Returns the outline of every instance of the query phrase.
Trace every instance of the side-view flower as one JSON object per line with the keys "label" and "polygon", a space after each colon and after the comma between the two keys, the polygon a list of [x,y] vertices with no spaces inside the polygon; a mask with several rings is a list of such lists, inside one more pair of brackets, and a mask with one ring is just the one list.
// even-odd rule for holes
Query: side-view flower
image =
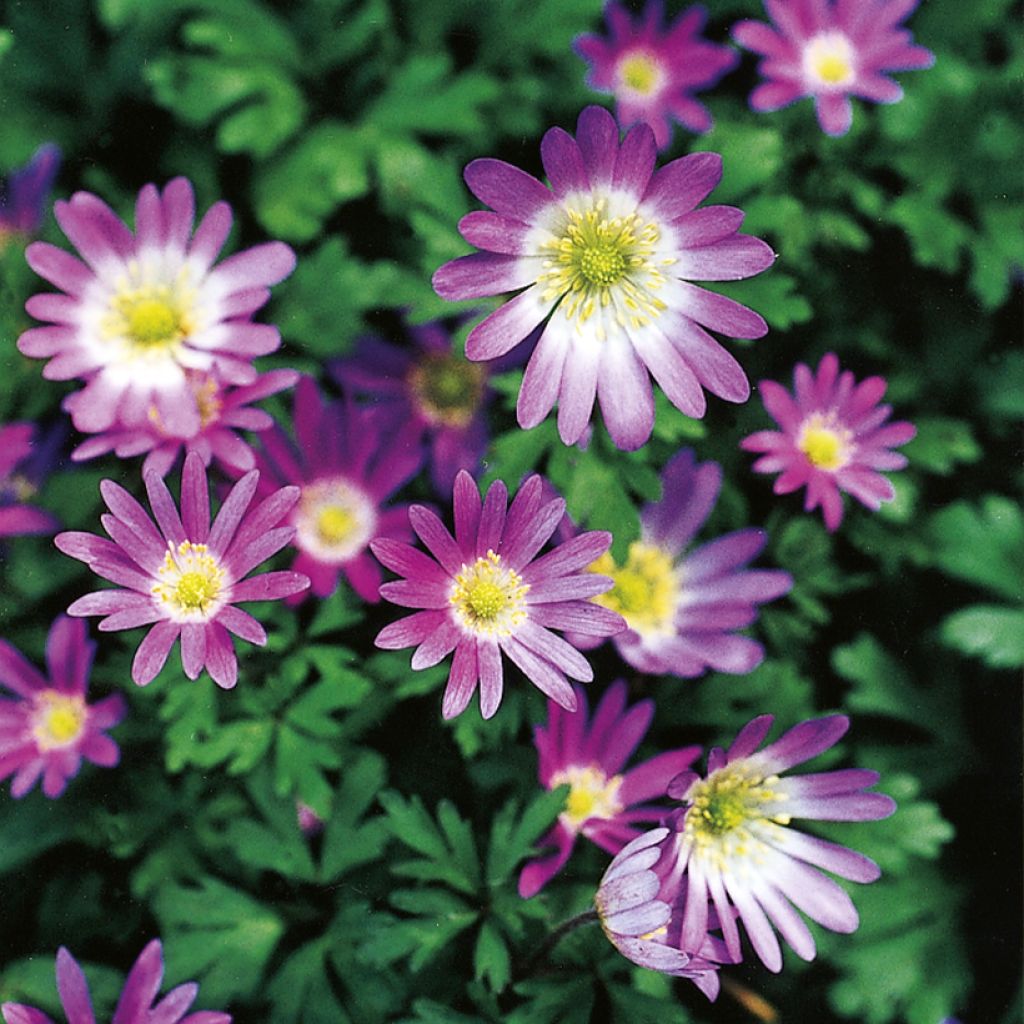
{"label": "side-view flower", "polygon": [[44,467],[37,463],[49,461],[50,451],[59,441],[59,436],[54,432],[39,445],[36,441],[36,427],[34,423],[23,422],[0,426],[0,540],[10,536],[54,533],[61,525],[50,513],[27,503],[37,489]]}
{"label": "side-view flower", "polygon": [[61,164],[61,151],[54,143],[48,143],[39,147],[25,166],[11,172],[5,180],[0,179],[0,249],[10,235],[32,236],[40,229],[51,189]]}

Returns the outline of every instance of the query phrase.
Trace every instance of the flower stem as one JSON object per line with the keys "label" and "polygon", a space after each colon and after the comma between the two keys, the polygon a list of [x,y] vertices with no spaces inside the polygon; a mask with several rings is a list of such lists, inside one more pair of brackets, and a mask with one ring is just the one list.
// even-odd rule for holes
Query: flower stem
{"label": "flower stem", "polygon": [[564,937],[582,926],[598,920],[597,909],[591,908],[567,920],[552,931],[525,963],[521,970],[516,972],[516,980],[520,980],[531,975]]}

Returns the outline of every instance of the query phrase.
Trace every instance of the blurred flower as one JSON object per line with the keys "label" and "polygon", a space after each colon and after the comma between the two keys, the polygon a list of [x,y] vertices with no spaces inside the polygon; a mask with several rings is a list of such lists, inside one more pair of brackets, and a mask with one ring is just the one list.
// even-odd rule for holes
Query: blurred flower
{"label": "blurred flower", "polygon": [[10,234],[33,235],[39,231],[52,187],[61,163],[61,151],[55,144],[47,143],[38,148],[27,165],[10,173],[5,180],[0,179],[0,249]]}
{"label": "blurred flower", "polygon": [[[676,873],[686,872],[687,892],[681,923],[681,949],[698,949],[709,927],[720,927],[731,960],[740,958],[740,940],[733,908],[741,919],[757,955],[770,970],[778,972],[783,964],[776,929],[801,958],[811,960],[816,953],[814,939],[794,906],[828,930],[846,933],[855,931],[860,920],[849,896],[837,883],[816,869],[824,868],[848,880],[865,883],[879,878],[878,865],[859,853],[788,827],[795,817],[828,821],[870,821],[890,816],[897,806],[889,796],[863,791],[878,782],[878,772],[852,768],[780,779],[781,773],[831,748],[848,731],[849,719],[841,714],[802,722],[759,752],[755,752],[772,726],[772,715],[756,717],[740,731],[727,753],[716,747],[709,753],[707,778],[687,770],[669,784],[668,794],[683,801],[686,808],[667,820],[669,835],[659,840],[671,853]],[[714,906],[718,923],[708,924],[709,898]]]}
{"label": "blurred flower", "polygon": [[385,566],[405,578],[382,585],[380,595],[400,606],[423,609],[384,628],[375,640],[378,647],[395,650],[417,645],[411,664],[417,670],[434,665],[455,650],[443,704],[443,716],[450,719],[465,710],[480,680],[480,708],[484,719],[492,717],[500,704],[503,686],[502,651],[542,692],[567,710],[574,711],[578,701],[566,677],[590,682],[594,675],[584,656],[550,629],[569,629],[592,636],[607,636],[623,628],[621,617],[586,600],[611,585],[608,579],[581,571],[612,543],[608,532],[587,532],[536,558],[564,516],[565,504],[561,497],[543,503],[541,479],[533,475],[522,485],[509,508],[507,490],[500,480],[491,485],[482,504],[476,482],[464,471],[457,475],[453,494],[455,539],[434,513],[417,504],[409,508],[409,521],[433,558],[404,543],[385,539],[372,542],[372,551]]}
{"label": "blurred flower", "polygon": [[899,25],[916,7],[918,0],[765,0],[765,7],[773,25],[743,19],[732,28],[734,41],[762,56],[759,69],[766,80],[751,93],[750,106],[757,111],[775,111],[803,97],[814,97],[817,119],[823,131],[836,137],[848,132],[852,118],[851,95],[879,103],[896,103],[904,96],[901,88],[886,72],[926,68],[934,64],[934,55],[923,47],[911,44],[911,33]]}
{"label": "blurred flower", "polygon": [[35,495],[43,478],[47,475],[63,436],[63,431],[58,428],[52,429],[40,444],[35,441],[36,427],[33,423],[22,422],[0,427],[0,538],[19,535],[53,533],[61,524],[49,513],[26,504]]}
{"label": "blurred flower", "polygon": [[758,386],[766,410],[783,430],[757,432],[741,440],[741,449],[766,453],[753,464],[755,472],[780,474],[773,487],[776,494],[790,493],[806,485],[805,512],[821,506],[826,527],[833,532],[842,522],[843,508],[839,492],[844,490],[873,511],[895,497],[895,490],[879,470],[899,470],[907,464],[906,457],[889,449],[909,442],[917,434],[914,425],[905,421],[886,423],[892,406],[878,404],[887,387],[885,379],[876,375],[856,384],[852,371],[839,372],[838,358],[830,352],[823,357],[815,374],[804,364],[797,364],[794,373],[795,392],[793,396],[774,381],[761,381]]}
{"label": "blurred flower", "polygon": [[564,866],[570,854],[579,833],[613,855],[641,833],[633,826],[639,822],[659,822],[669,808],[645,802],[665,797],[669,781],[690,765],[700,752],[700,746],[685,747],[658,755],[621,774],[622,769],[648,730],[655,709],[653,700],[643,700],[626,710],[626,685],[620,679],[606,691],[588,728],[586,696],[581,686],[574,687],[579,709],[571,714],[552,701],[548,705],[548,726],[534,728],[534,740],[539,756],[539,781],[549,791],[567,783],[571,785],[565,808],[554,827],[537,844],[556,848],[554,853],[529,862],[521,871],[518,889],[524,899],[533,896]]}
{"label": "blurred flower", "polygon": [[559,400],[558,429],[565,444],[576,443],[587,429],[596,395],[609,432],[619,448],[636,449],[649,438],[655,418],[649,371],[678,409],[699,418],[707,407],[701,386],[730,401],[745,402],[750,388],[741,366],[700,324],[736,337],[758,338],[768,330],[763,318],[740,304],[682,279],[737,280],[759,273],[773,263],[774,252],[759,239],[736,233],[744,214],[731,206],[696,208],[721,179],[721,157],[710,153],[691,154],[654,172],[656,153],[653,133],[647,125],[634,125],[620,146],[616,122],[606,110],[591,106],[580,114],[576,140],[558,127],[545,134],[540,151],[551,189],[512,165],[493,159],[474,160],[464,173],[471,190],[495,211],[470,212],[458,225],[465,239],[483,251],[447,263],[434,274],[434,289],[444,298],[459,300],[519,291],[469,333],[465,352],[473,360],[494,359],[511,350],[545,322],[518,396],[518,423],[526,429],[539,424]]}
{"label": "blurred flower", "polygon": [[[198,431],[187,437],[180,437],[169,433],[155,406],[151,407],[148,419],[133,427],[126,427],[119,423],[79,445],[70,455],[74,461],[85,461],[113,451],[121,458],[129,458],[147,452],[142,471],[154,471],[165,477],[181,453],[195,451],[208,467],[214,459],[231,475],[238,475],[255,467],[255,457],[252,449],[236,432],[237,428],[263,432],[273,426],[273,418],[264,411],[249,407],[251,403],[293,387],[300,377],[299,372],[288,369],[279,369],[259,375],[254,383],[238,387],[224,385],[213,372],[185,370],[185,377],[199,411]],[[85,392],[78,392],[65,399],[64,407],[73,415]]]}
{"label": "blurred flower", "polygon": [[[144,949],[135,962],[126,980],[113,1016],[113,1024],[231,1024],[231,1016],[222,1012],[202,1011],[185,1015],[198,994],[198,985],[192,982],[180,985],[165,996],[157,1006],[153,1005],[162,982],[164,970],[162,948],[159,940],[152,940]],[[57,987],[68,1024],[93,1024],[95,1018],[87,981],[80,967],[66,948],[60,947],[56,960]],[[1,1007],[6,1024],[52,1024],[51,1019],[40,1011],[20,1004],[6,1003]]]}
{"label": "blurred flower", "polygon": [[386,508],[384,503],[417,472],[422,460],[415,424],[397,425],[384,410],[361,409],[349,401],[324,403],[313,379],[304,377],[295,391],[293,418],[296,446],[277,424],[261,435],[261,449],[255,457],[262,475],[260,493],[268,493],[281,484],[294,484],[301,488],[301,497],[288,520],[296,529],[292,542],[299,552],[292,568],[310,577],[312,594],[324,598],[336,590],[341,572],[363,601],[378,602],[381,571],[367,549],[372,538],[409,536],[405,506]]}
{"label": "blurred flower", "polygon": [[176,639],[181,636],[181,660],[186,676],[194,680],[205,667],[219,687],[230,688],[237,684],[237,660],[229,632],[261,647],[267,640],[265,629],[236,603],[279,599],[309,587],[309,578],[292,571],[269,572],[243,579],[254,568],[287,545],[295,529],[279,525],[299,499],[298,488],[283,487],[247,513],[260,479],[257,470],[246,474],[232,487],[211,527],[206,471],[198,454],[186,455],[181,490],[181,517],[163,480],[154,470],[143,475],[149,501],[157,524],[128,492],[112,480],[103,480],[99,488],[110,512],[100,519],[111,540],[81,532],[64,532],[54,539],[59,550],[88,564],[94,573],[119,585],[122,589],[97,591],[76,600],[67,611],[74,616],[101,615],[100,631],[115,631],[156,623],[136,650],[131,676],[138,685],[146,685],[159,673]]}
{"label": "blurred flower", "polygon": [[136,205],[135,236],[101,199],[84,191],[55,206],[56,219],[85,262],[50,244],[35,242],[25,251],[30,267],[65,293],[33,295],[25,306],[30,314],[49,324],[26,331],[18,340],[19,351],[30,357],[51,358],[43,372],[49,380],[86,379],[88,384],[69,404],[77,430],[98,434],[117,424],[131,428],[148,422],[154,410],[166,434],[189,439],[201,430],[202,411],[186,371],[215,372],[224,384],[247,385],[257,380],[251,361],[278,348],[281,339],[276,327],[251,322],[251,317],[269,298],[268,286],[281,281],[296,265],[292,249],[280,242],[266,243],[234,255],[213,268],[232,224],[230,208],[222,201],[210,208],[193,236],[194,198],[190,182],[177,177],[160,193],[152,183],[141,189]]}
{"label": "blurred flower", "polygon": [[693,132],[707,132],[712,126],[712,119],[705,106],[694,98],[693,92],[713,87],[738,61],[738,54],[730,47],[714,44],[699,36],[708,15],[703,7],[691,6],[666,29],[662,27],[664,9],[661,0],[648,0],[643,12],[635,23],[626,9],[616,1],[606,4],[605,13],[611,39],[588,33],[577,37],[573,47],[591,65],[586,84],[595,89],[611,93],[616,97],[618,121],[624,128],[642,121],[653,130],[657,148],[665,149],[671,140],[671,120],[677,120]]}
{"label": "blurred flower", "polygon": [[297,824],[301,832],[308,838],[318,834],[324,829],[324,822],[314,809],[299,799],[296,803]]}
{"label": "blurred flower", "polygon": [[618,652],[627,663],[645,673],[695,677],[709,669],[736,674],[751,672],[765,658],[762,644],[734,632],[751,624],[757,616],[758,605],[787,593],[793,584],[789,574],[779,570],[752,570],[745,568],[764,548],[768,534],[752,527],[727,534],[682,554],[709,515],[721,488],[722,468],[715,462],[698,464],[690,448],[676,454],[662,471],[663,498],[641,510],[641,538],[630,545],[626,561],[619,566],[608,552],[592,564],[591,570],[612,577],[615,587],[593,600],[622,614],[629,628],[613,638]]}
{"label": "blurred flower", "polygon": [[103,732],[118,724],[125,715],[124,698],[116,694],[90,706],[85,700],[95,644],[88,640],[86,624],[60,615],[50,627],[46,648],[48,679],[7,642],[0,639],[0,685],[16,695],[17,700],[0,700],[0,780],[14,774],[11,792],[16,799],[26,794],[42,776],[44,793],[52,799],[61,795],[70,779],[78,774],[82,758],[104,767],[115,767],[120,756],[117,744]]}

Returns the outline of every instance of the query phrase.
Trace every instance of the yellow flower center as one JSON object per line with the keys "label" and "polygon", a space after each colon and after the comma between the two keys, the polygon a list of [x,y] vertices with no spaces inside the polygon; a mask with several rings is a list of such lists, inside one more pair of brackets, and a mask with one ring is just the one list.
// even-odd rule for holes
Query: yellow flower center
{"label": "yellow flower center", "polygon": [[644,54],[634,53],[621,61],[618,68],[620,82],[627,88],[642,95],[650,95],[660,82],[662,77],[660,69],[654,60]]}
{"label": "yellow flower center", "polygon": [[814,413],[804,422],[798,434],[797,447],[802,451],[813,466],[826,471],[836,471],[848,463],[851,453],[851,435],[849,431],[838,426],[833,415]]}
{"label": "yellow flower center", "polygon": [[83,698],[76,695],[65,695],[51,689],[43,691],[36,696],[33,718],[33,736],[40,750],[45,751],[69,746],[79,739],[84,729],[87,718],[87,711]]}
{"label": "yellow flower center", "polygon": [[819,83],[828,86],[841,86],[849,84],[854,78],[854,49],[846,36],[838,32],[827,32],[816,35],[808,44],[804,53],[804,70]]}
{"label": "yellow flower center", "polygon": [[340,564],[350,560],[366,547],[376,527],[377,518],[373,503],[361,489],[343,478],[317,480],[303,487],[302,496],[295,515],[296,533],[296,545],[319,560],[332,564]]}
{"label": "yellow flower center", "polygon": [[585,821],[592,818],[611,819],[623,809],[617,796],[623,780],[618,774],[609,779],[602,770],[595,765],[585,767],[572,765],[554,774],[548,785],[552,789],[567,783],[571,786],[564,809],[560,817],[564,824],[573,831],[578,831]]}
{"label": "yellow flower center", "polygon": [[441,354],[431,353],[423,357],[409,372],[408,382],[421,412],[430,422],[452,426],[467,426],[477,409],[484,391],[485,370],[482,365],[471,363],[453,354]]}
{"label": "yellow flower center", "polygon": [[673,619],[680,592],[678,577],[670,556],[659,547],[638,541],[631,544],[625,564],[618,566],[610,554],[606,553],[589,566],[590,571],[609,576],[615,581],[612,589],[593,598],[595,602],[621,614],[625,619],[629,628],[643,635],[668,635],[674,632]]}
{"label": "yellow flower center", "polygon": [[215,610],[224,585],[224,573],[215,558],[209,554],[206,545],[183,541],[175,548],[170,546],[157,573],[159,580],[152,588],[152,592],[171,612],[176,621],[207,621]]}
{"label": "yellow flower center", "polygon": [[489,549],[486,556],[478,558],[472,565],[464,565],[456,577],[448,600],[460,624],[468,631],[478,635],[495,636],[506,636],[526,618],[525,597],[530,588],[513,569],[504,565],[500,556]]}
{"label": "yellow flower center", "polygon": [[195,303],[196,293],[189,281],[189,270],[183,267],[173,282],[161,281],[159,273],[132,260],[126,271],[116,282],[107,311],[100,321],[101,334],[109,341],[122,343],[125,357],[165,357],[174,352],[181,342],[196,331]]}
{"label": "yellow flower center", "polygon": [[350,509],[337,505],[326,505],[318,511],[316,519],[316,527],[319,534],[324,543],[330,545],[337,545],[343,542],[357,526],[356,518]]}

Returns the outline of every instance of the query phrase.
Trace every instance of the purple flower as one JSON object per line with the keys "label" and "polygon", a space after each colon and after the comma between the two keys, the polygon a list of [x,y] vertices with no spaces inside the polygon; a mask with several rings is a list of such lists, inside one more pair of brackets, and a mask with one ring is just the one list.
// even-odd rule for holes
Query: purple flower
{"label": "purple flower", "polygon": [[14,774],[11,792],[16,799],[26,794],[42,776],[44,793],[52,799],[61,796],[69,780],[77,775],[83,758],[102,767],[115,767],[120,757],[118,746],[104,731],[118,724],[126,714],[123,697],[115,694],[91,706],[85,700],[95,644],[88,640],[86,624],[60,615],[51,626],[46,644],[47,678],[8,642],[0,640],[0,686],[15,694],[16,700],[0,700],[0,780]]}
{"label": "purple flower", "polygon": [[621,680],[614,683],[604,695],[588,728],[586,695],[580,686],[573,687],[580,707],[575,713],[565,712],[556,702],[548,702],[548,729],[538,726],[533,731],[539,758],[539,782],[549,791],[567,783],[571,786],[564,809],[554,827],[540,841],[541,846],[555,846],[555,852],[526,864],[519,877],[519,894],[526,899],[533,896],[559,872],[569,858],[577,835],[582,835],[613,855],[641,833],[634,827],[637,822],[659,822],[669,808],[648,802],[664,797],[669,781],[690,765],[700,752],[699,745],[682,748],[658,755],[622,774],[622,769],[647,732],[654,712],[654,701],[644,699],[626,710],[626,684]]}
{"label": "purple flower", "polygon": [[780,384],[769,380],[758,383],[765,409],[783,430],[757,432],[742,440],[741,449],[766,453],[753,464],[755,472],[780,473],[774,485],[775,494],[785,494],[806,486],[805,512],[821,506],[826,527],[833,532],[842,522],[843,508],[839,491],[845,491],[874,511],[895,497],[895,490],[879,470],[899,470],[907,464],[906,457],[889,449],[909,442],[917,434],[914,425],[905,421],[887,423],[892,406],[878,404],[886,389],[886,379],[876,375],[856,384],[852,371],[839,372],[838,358],[830,352],[823,357],[815,374],[804,364],[797,364],[794,373],[795,394],[791,396]]}
{"label": "purple flower", "polygon": [[[172,990],[157,1005],[153,1006],[162,982],[164,969],[161,942],[153,939],[144,949],[134,964],[126,980],[111,1024],[231,1024],[231,1016],[223,1012],[201,1011],[186,1015],[198,993],[198,984],[186,983]],[[66,948],[60,947],[56,960],[57,987],[68,1024],[94,1024],[95,1019],[87,981],[80,967]],[[1,1008],[6,1024],[53,1024],[51,1018],[37,1009],[14,1003],[5,1003]]]}
{"label": "purple flower", "polygon": [[712,118],[704,105],[695,99],[693,92],[713,87],[738,62],[738,54],[729,47],[714,44],[699,36],[708,15],[703,7],[691,6],[666,29],[662,28],[664,10],[661,0],[649,0],[635,24],[626,8],[615,2],[607,3],[605,14],[611,39],[589,34],[578,36],[573,46],[590,65],[586,83],[593,88],[616,96],[618,121],[624,128],[636,123],[646,123],[653,131],[658,150],[665,149],[671,141],[673,119],[695,132],[707,132],[712,126]]}
{"label": "purple flower", "polygon": [[0,426],[0,539],[10,536],[51,533],[60,528],[59,522],[50,514],[26,503],[36,492],[47,467],[45,463],[51,461],[62,434],[55,430],[38,446],[35,441],[36,426],[28,421]]}
{"label": "purple flower", "polygon": [[926,68],[934,64],[934,55],[923,47],[911,44],[911,33],[899,25],[917,6],[917,0],[764,0],[772,25],[750,20],[739,21],[732,29],[734,41],[762,56],[759,69],[765,81],[752,92],[749,103],[755,111],[774,111],[805,97],[814,97],[817,119],[823,131],[836,137],[848,132],[852,118],[851,95],[879,103],[896,103],[904,96],[901,88],[886,72]]}
{"label": "purple flower", "polygon": [[0,248],[9,234],[35,235],[41,227],[44,210],[61,162],[61,151],[54,143],[39,146],[27,165],[9,174],[6,181],[0,179]]}
{"label": "purple flower", "polygon": [[591,106],[580,114],[576,139],[558,127],[546,132],[540,150],[551,188],[502,160],[474,160],[464,171],[470,190],[493,210],[470,213],[458,225],[465,239],[483,251],[447,263],[434,274],[434,290],[447,299],[471,299],[513,291],[518,293],[469,333],[466,350],[470,360],[494,359],[511,350],[544,324],[518,396],[518,423],[526,429],[541,423],[558,399],[558,430],[565,444],[575,443],[586,432],[596,395],[609,433],[620,448],[636,449],[650,437],[655,415],[649,371],[671,400],[686,415],[702,417],[706,406],[702,386],[728,401],[743,402],[749,395],[749,383],[740,365],[701,325],[734,337],[755,338],[767,333],[763,318],[735,301],[694,286],[690,281],[738,280],[758,273],[773,263],[774,252],[759,239],[736,233],[744,215],[738,208],[719,206],[696,208],[721,179],[721,157],[711,153],[690,154],[655,172],[656,147],[648,125],[634,125],[620,145],[616,122],[606,110]]}
{"label": "purple flower", "polygon": [[77,599],[67,611],[74,616],[104,615],[98,629],[112,632],[155,623],[136,651],[131,676],[138,685],[146,685],[160,672],[176,639],[181,636],[181,660],[186,675],[194,680],[205,667],[218,686],[231,689],[237,682],[238,664],[229,632],[261,647],[267,641],[265,630],[253,617],[236,606],[239,602],[280,599],[309,587],[309,578],[292,571],[269,572],[245,579],[249,572],[288,544],[295,528],[280,525],[300,497],[296,487],[278,489],[251,511],[247,511],[258,486],[259,471],[250,471],[232,487],[211,527],[206,471],[198,454],[187,455],[182,475],[181,517],[160,474],[150,470],[143,477],[156,524],[138,502],[113,480],[103,480],[99,488],[110,512],[100,519],[111,540],[80,532],[64,532],[54,539],[59,550],[88,564],[94,573],[119,585],[121,589],[98,591]]}
{"label": "purple flower", "polygon": [[297,447],[277,425],[261,434],[262,449],[257,455],[257,466],[262,471],[261,493],[268,493],[281,484],[295,484],[302,494],[288,521],[296,528],[293,543],[299,552],[292,568],[312,579],[312,594],[324,598],[336,590],[341,572],[364,602],[378,602],[381,572],[368,550],[371,539],[383,537],[409,538],[405,506],[386,507],[385,503],[419,468],[422,458],[416,425],[407,423],[397,427],[384,410],[362,409],[348,401],[324,403],[313,379],[304,377],[296,388],[293,419]]}
{"label": "purple flower", "polygon": [[629,629],[613,637],[618,652],[627,663],[645,673],[695,677],[709,669],[742,675],[751,671],[764,659],[764,648],[752,639],[734,632],[751,624],[757,616],[758,605],[787,593],[793,584],[788,572],[745,568],[765,547],[767,536],[763,530],[750,528],[723,535],[684,554],[686,547],[710,514],[721,487],[722,468],[715,462],[697,463],[691,450],[685,449],[673,457],[663,470],[663,499],[645,506],[641,513],[641,538],[630,545],[626,561],[620,565],[607,553],[591,566],[592,571],[613,577],[614,587],[593,600],[623,615]]}
{"label": "purple flower", "polygon": [[48,243],[34,242],[25,252],[31,268],[62,291],[30,297],[25,309],[47,325],[22,333],[17,348],[27,356],[50,359],[43,372],[49,380],[86,379],[87,385],[69,405],[77,430],[100,434],[116,424],[131,428],[148,422],[154,409],[165,432],[176,437],[192,437],[201,430],[201,410],[186,371],[215,372],[224,384],[247,385],[257,380],[252,359],[276,350],[281,342],[277,327],[253,323],[252,316],[269,298],[268,286],[285,278],[295,266],[293,250],[279,241],[256,246],[213,266],[229,232],[233,215],[224,201],[211,206],[193,236],[194,198],[190,182],[176,177],[160,193],[152,183],[141,189],[135,210],[136,235],[97,196],[81,191],[55,206],[56,219],[85,262]]}
{"label": "purple flower", "polygon": [[381,538],[370,545],[383,565],[405,578],[382,585],[380,595],[398,605],[421,610],[382,629],[375,644],[388,650],[417,646],[411,662],[413,670],[433,666],[454,650],[452,666],[443,702],[443,716],[450,719],[465,710],[479,682],[481,714],[485,719],[493,716],[500,704],[503,686],[502,652],[546,695],[567,710],[575,711],[578,701],[566,677],[589,682],[594,677],[586,658],[551,629],[571,630],[591,636],[607,636],[623,628],[621,617],[586,600],[608,588],[610,580],[582,570],[610,546],[612,536],[605,532],[584,533],[538,558],[537,554],[555,531],[565,512],[564,499],[542,500],[542,479],[533,475],[523,484],[509,507],[507,488],[499,481],[491,485],[482,503],[476,483],[466,472],[459,472],[453,489],[455,539],[434,513],[419,505],[409,507],[409,521],[433,558],[404,543]]}

